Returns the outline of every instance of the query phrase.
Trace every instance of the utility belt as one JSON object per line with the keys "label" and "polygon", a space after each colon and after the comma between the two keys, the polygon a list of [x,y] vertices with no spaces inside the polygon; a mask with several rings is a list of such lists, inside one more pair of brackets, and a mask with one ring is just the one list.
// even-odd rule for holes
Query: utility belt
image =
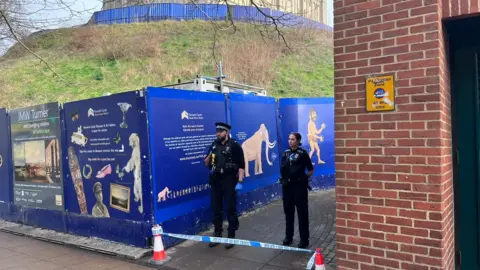
{"label": "utility belt", "polygon": [[218,168],[220,167],[213,166],[210,172],[210,184],[213,185],[217,182],[216,180],[221,177],[224,176],[236,176],[236,172],[237,173],[239,168],[237,164],[231,163],[226,163],[224,167]]}
{"label": "utility belt", "polygon": [[213,166],[212,169],[212,173],[218,175],[237,173],[238,169],[238,165],[234,163],[225,163],[225,166],[223,167],[219,167]]}
{"label": "utility belt", "polygon": [[280,177],[280,183],[284,184],[291,183],[300,183],[305,181],[306,177],[307,176],[303,176],[301,177]]}
{"label": "utility belt", "polygon": [[224,167],[218,167],[214,166],[212,169],[213,173],[219,175],[237,173],[238,169],[239,169],[237,164],[233,163],[226,163]]}
{"label": "utility belt", "polygon": [[305,184],[309,190],[312,190],[311,186],[309,185],[309,181],[307,175],[304,174],[304,175],[292,177],[282,177],[282,175],[279,179],[279,183],[284,186],[291,184]]}

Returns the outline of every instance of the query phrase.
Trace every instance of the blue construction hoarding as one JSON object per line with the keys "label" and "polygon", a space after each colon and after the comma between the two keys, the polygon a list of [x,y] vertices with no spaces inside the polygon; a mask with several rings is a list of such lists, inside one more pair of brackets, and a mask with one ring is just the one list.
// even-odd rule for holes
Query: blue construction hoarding
{"label": "blue construction hoarding", "polygon": [[150,223],[152,218],[151,201],[150,167],[146,121],[147,117],[143,92],[139,91],[133,91],[94,99],[72,102],[64,104],[66,150],[64,155],[66,164],[65,197],[67,211],[73,214],[68,217],[69,225],[68,230],[73,233],[84,235],[93,235],[116,240],[120,239],[131,244],[145,245],[144,238],[148,237],[150,231],[143,226]]}
{"label": "blue construction hoarding", "polygon": [[10,138],[8,120],[6,109],[0,108],[0,209],[8,209],[8,204],[12,201],[12,196],[11,191],[12,181],[11,158],[10,154],[11,150]]}
{"label": "blue construction hoarding", "polygon": [[[232,126],[232,137],[242,145],[248,166],[243,190],[238,193],[238,212],[243,213],[281,198],[281,189],[278,183],[280,154],[288,147],[288,135],[295,130],[303,135],[303,146],[312,157],[316,172],[312,180],[313,188],[330,188],[334,186],[334,104],[331,98],[299,99],[283,99],[234,93],[222,94],[149,87],[146,91],[134,91],[97,98],[66,103],[61,108],[55,103],[14,110],[8,118],[6,110],[0,110],[0,126],[8,127],[12,119],[12,133],[8,128],[0,130],[0,155],[3,159],[0,168],[0,218],[16,222],[78,235],[98,237],[139,246],[149,246],[151,224],[160,223],[168,232],[195,234],[211,226],[210,189],[208,182],[208,171],[203,161],[209,147],[215,138],[215,121],[229,122]],[[14,185],[13,174],[27,164],[36,166],[44,164],[45,171],[28,169],[24,175],[32,174],[37,188],[62,182],[60,198],[54,194],[48,204],[38,208],[13,198]],[[13,144],[45,140],[36,150],[20,151]],[[26,123],[26,110],[37,117]],[[50,183],[53,173],[59,170],[61,174]],[[165,246],[173,245],[175,240],[166,238]],[[54,155],[59,152],[59,159]]]}
{"label": "blue construction hoarding", "polygon": [[302,147],[308,151],[315,169],[314,186],[320,188],[334,187],[335,162],[334,143],[334,98],[287,98],[279,100],[279,108],[282,131],[282,150],[288,149],[288,137],[291,132],[299,132],[302,136]]}
{"label": "blue construction hoarding", "polygon": [[10,128],[13,153],[14,179],[14,200],[15,204],[25,206],[63,211],[64,209],[63,194],[63,177],[61,159],[61,125],[59,104],[56,102],[17,109],[10,111]]}
{"label": "blue construction hoarding", "polygon": [[63,106],[66,114],[65,125],[67,143],[66,160],[68,160],[68,179],[65,183],[65,195],[70,199],[66,201],[67,211],[100,218],[110,218],[141,221],[148,220],[151,214],[148,150],[148,139],[144,131],[146,125],[144,103],[144,98],[138,96],[138,92],[129,92],[105,97],[68,103]]}
{"label": "blue construction hoarding", "polygon": [[280,189],[280,185],[277,184],[279,176],[279,143],[281,134],[278,131],[278,121],[277,104],[275,98],[261,96],[238,94],[229,94],[228,105],[228,112],[230,121],[232,125],[232,135],[242,146],[244,153],[246,165],[245,180],[244,188],[239,192],[238,201],[238,211],[245,212],[269,203],[274,200],[279,199],[281,195]]}
{"label": "blue construction hoarding", "polygon": [[[160,88],[147,88],[150,136],[155,223],[163,223],[165,229],[169,231],[192,233],[196,233],[206,228],[206,224],[210,218],[209,204],[210,205],[208,178],[208,171],[204,164],[204,158],[207,150],[215,138],[215,122],[219,121],[226,122],[225,101],[225,96],[214,93],[208,93],[189,91],[183,91]],[[167,242],[167,246],[171,244]]]}
{"label": "blue construction hoarding", "polygon": [[166,89],[148,88],[148,97],[149,119],[153,175],[153,193],[155,197],[154,209],[155,209],[155,222],[163,222],[181,215],[189,211],[193,211],[208,204],[209,189],[208,182],[208,172],[204,164],[204,158],[207,150],[215,138],[215,121],[226,121],[225,106],[225,96],[212,93],[207,93]]}
{"label": "blue construction hoarding", "polygon": [[281,26],[300,27],[298,26],[311,27],[328,31],[332,31],[332,27],[305,17],[290,13],[276,10],[269,8],[262,8],[258,9],[253,6],[209,4],[199,4],[157,3],[142,5],[136,5],[112,9],[107,9],[95,12],[92,17],[94,24],[118,24],[159,21],[164,20],[202,20],[207,21],[216,20],[220,21],[227,20],[262,23],[271,24],[273,17]]}
{"label": "blue construction hoarding", "polygon": [[276,99],[269,97],[239,94],[230,94],[230,117],[232,128],[232,135],[241,145],[244,153],[246,165],[245,172],[245,182],[243,192],[248,192],[264,186],[273,185],[278,179],[279,171],[279,167],[277,117],[277,110]]}

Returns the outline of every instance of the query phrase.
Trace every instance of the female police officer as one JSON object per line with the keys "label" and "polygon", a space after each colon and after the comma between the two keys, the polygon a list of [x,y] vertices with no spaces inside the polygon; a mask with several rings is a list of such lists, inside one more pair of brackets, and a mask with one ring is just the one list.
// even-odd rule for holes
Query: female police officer
{"label": "female police officer", "polygon": [[[308,189],[310,189],[308,181],[309,177],[313,175],[314,171],[311,160],[307,151],[300,147],[301,143],[301,135],[298,133],[291,133],[288,140],[289,144],[289,148],[282,154],[281,165],[281,175],[280,182],[282,185],[284,211],[286,218],[286,236],[282,243],[289,246],[293,240],[295,207],[297,208],[300,237],[301,239],[298,245],[299,248],[306,248],[309,244],[309,227],[308,204]],[[304,173],[307,168],[308,174]]]}

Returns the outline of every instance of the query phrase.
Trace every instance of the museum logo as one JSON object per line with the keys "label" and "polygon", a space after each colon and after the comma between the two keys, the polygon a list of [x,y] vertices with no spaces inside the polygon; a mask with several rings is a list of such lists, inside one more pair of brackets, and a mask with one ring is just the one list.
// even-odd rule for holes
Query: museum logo
{"label": "museum logo", "polygon": [[203,114],[199,113],[188,113],[185,109],[181,114],[181,118],[182,120],[186,119],[191,120],[202,120],[204,119]]}
{"label": "museum logo", "polygon": [[105,116],[109,114],[107,109],[101,109],[95,110],[91,108],[90,108],[87,113],[87,116],[88,118],[92,117]]}

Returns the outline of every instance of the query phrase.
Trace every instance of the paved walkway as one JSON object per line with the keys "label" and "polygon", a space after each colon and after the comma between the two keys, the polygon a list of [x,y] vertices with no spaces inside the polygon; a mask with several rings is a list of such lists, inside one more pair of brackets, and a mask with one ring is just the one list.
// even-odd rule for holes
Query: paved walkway
{"label": "paved walkway", "polygon": [[66,269],[77,270],[104,269],[127,270],[133,270],[150,269],[131,262],[119,260],[107,255],[97,254],[87,251],[46,242],[23,236],[19,236],[7,233],[0,232],[0,269],[19,270],[49,270]]}
{"label": "paved walkway", "polygon": [[[152,266],[146,267],[147,258],[135,262],[120,260],[110,256],[50,243],[26,237],[0,232],[0,270],[7,269],[23,270],[66,269],[78,270],[93,269],[111,269],[120,270],[153,269]],[[311,254],[237,246],[227,251],[220,245],[212,249],[207,247],[208,243],[197,243],[186,240],[184,243],[168,250],[167,254],[172,258],[165,266],[157,267],[157,269],[172,270],[170,269],[189,270],[215,269],[268,270],[304,269]],[[321,248],[327,265],[327,269],[336,269],[335,261],[335,190],[310,192],[311,242],[310,249]],[[281,243],[284,235],[284,216],[281,202],[277,202],[244,216],[240,220],[241,225],[237,238],[255,240],[270,243]],[[294,246],[298,241],[298,233],[296,232]]]}
{"label": "paved walkway", "polygon": [[[230,250],[225,250],[223,244],[213,248],[209,248],[207,243],[199,243],[187,241],[167,251],[172,260],[164,265],[174,269],[188,270],[211,269],[268,270],[305,269],[308,261],[312,254],[297,252],[255,248],[251,247],[237,246]],[[310,192],[309,204],[311,237],[309,249],[321,248],[328,269],[336,269],[335,248],[335,190],[327,190],[329,191]],[[253,240],[280,245],[284,237],[285,223],[282,202],[278,201],[245,216],[240,219],[240,228],[237,234],[237,238],[248,240]],[[298,243],[299,239],[297,226],[296,228],[293,247]]]}

